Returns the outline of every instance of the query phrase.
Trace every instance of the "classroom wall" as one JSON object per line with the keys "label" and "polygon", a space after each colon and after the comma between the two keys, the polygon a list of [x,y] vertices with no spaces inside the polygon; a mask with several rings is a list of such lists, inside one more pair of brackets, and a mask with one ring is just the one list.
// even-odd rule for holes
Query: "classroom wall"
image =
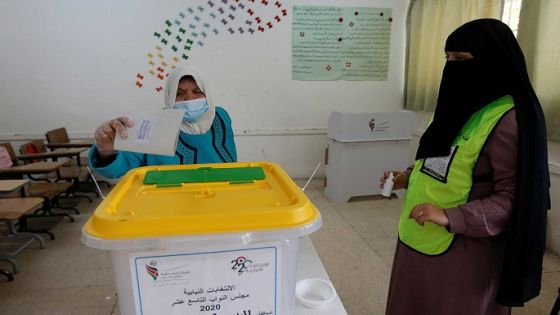
{"label": "classroom wall", "polygon": [[[201,18],[220,31],[204,39],[203,46],[194,44],[188,54],[188,63],[202,69],[210,97],[229,111],[235,128],[240,160],[266,160],[280,163],[293,178],[308,177],[318,162],[323,160],[328,115],[333,111],[364,112],[389,112],[401,109],[403,100],[405,23],[408,0],[311,1],[307,0],[279,1],[280,9],[270,0],[268,5],[241,1],[255,10],[263,19],[271,20],[285,8],[287,15],[264,32],[230,34],[220,22],[200,13]],[[222,0],[186,1],[110,0],[88,1],[56,0],[6,0],[0,2],[0,31],[2,70],[0,74],[0,140],[22,141],[42,137],[47,130],[65,125],[73,138],[91,137],[95,128],[106,119],[140,110],[162,108],[164,93],[154,91],[164,82],[150,74],[149,55],[158,62],[156,46],[161,46],[163,58],[170,66],[173,53],[168,45],[163,45],[154,33],[162,34],[166,28],[165,21],[178,19],[180,13],[200,6],[210,11],[209,2],[228,8]],[[392,8],[393,19],[391,37],[388,81],[295,81],[291,79],[292,5],[325,5]],[[238,26],[247,15],[238,10],[234,12]],[[187,28],[195,14],[187,15],[180,26]]]}

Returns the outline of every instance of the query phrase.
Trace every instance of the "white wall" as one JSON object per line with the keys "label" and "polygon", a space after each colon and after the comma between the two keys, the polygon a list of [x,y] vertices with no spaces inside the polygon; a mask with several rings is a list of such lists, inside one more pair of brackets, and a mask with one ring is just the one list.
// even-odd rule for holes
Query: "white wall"
{"label": "white wall", "polygon": [[[231,35],[219,22],[208,20],[221,32],[206,39],[203,47],[195,45],[189,53],[189,62],[203,70],[211,97],[230,112],[236,132],[240,160],[270,160],[280,163],[292,177],[307,177],[322,158],[325,144],[327,119],[331,111],[370,112],[396,111],[402,107],[404,72],[405,23],[408,0],[377,0],[333,1],[285,0],[280,2],[289,14],[269,31]],[[115,0],[84,1],[62,0],[5,0],[0,3],[0,33],[2,69],[0,73],[0,140],[24,140],[43,137],[45,131],[62,126],[66,127],[74,138],[90,137],[97,125],[107,118],[134,111],[161,108],[164,95],[154,92],[155,84],[163,82],[149,75],[148,53],[156,54],[155,45],[161,45],[165,61],[171,62],[171,50],[152,35],[156,32],[164,33],[166,19],[174,20],[188,7],[207,6],[207,0],[191,1]],[[291,21],[292,5],[312,5],[362,6],[393,8],[393,14],[388,81],[291,81]],[[268,7],[256,6],[257,13],[267,20],[278,13],[271,1]],[[134,86],[137,72],[145,76],[142,89]],[[182,26],[186,28],[193,16],[187,16]],[[237,21],[241,22],[241,13],[236,13]],[[214,0],[215,5],[221,5],[221,0]]]}

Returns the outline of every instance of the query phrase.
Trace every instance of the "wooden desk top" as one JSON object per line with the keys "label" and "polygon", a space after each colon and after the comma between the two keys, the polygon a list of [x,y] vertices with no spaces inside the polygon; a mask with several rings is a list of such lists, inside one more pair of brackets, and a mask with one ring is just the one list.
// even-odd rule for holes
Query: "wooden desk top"
{"label": "wooden desk top", "polygon": [[0,169],[0,174],[4,173],[17,174],[25,175],[26,174],[34,174],[49,173],[55,171],[61,167],[67,162],[64,161],[59,161],[55,162],[40,162],[24,165],[7,168]]}
{"label": "wooden desk top", "polygon": [[52,143],[46,144],[47,147],[51,149],[68,148],[84,148],[84,147],[88,148],[92,146],[93,144],[93,140],[84,140],[86,141],[81,141],[62,143]]}
{"label": "wooden desk top", "polygon": [[18,179],[16,180],[0,180],[0,193],[5,193],[10,192],[16,190],[23,185],[29,181],[28,179]]}
{"label": "wooden desk top", "polygon": [[16,220],[18,219],[28,212],[43,204],[43,198],[37,197],[26,197],[24,198],[8,198],[0,199],[0,219]]}
{"label": "wooden desk top", "polygon": [[54,151],[37,153],[25,154],[18,155],[18,159],[23,160],[48,159],[47,158],[69,157],[76,156],[85,151],[89,148],[81,147],[83,148],[75,148],[59,149]]}

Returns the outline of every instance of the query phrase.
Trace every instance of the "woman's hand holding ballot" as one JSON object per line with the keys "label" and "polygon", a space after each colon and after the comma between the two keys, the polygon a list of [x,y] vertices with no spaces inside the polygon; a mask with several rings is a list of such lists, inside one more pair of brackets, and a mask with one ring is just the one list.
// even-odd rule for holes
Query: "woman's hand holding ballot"
{"label": "woman's hand holding ballot", "polygon": [[134,126],[133,120],[123,116],[120,117],[114,118],[101,124],[96,130],[94,136],[95,144],[100,158],[107,158],[115,153],[114,146],[114,141],[117,132],[123,139],[128,137],[127,129]]}

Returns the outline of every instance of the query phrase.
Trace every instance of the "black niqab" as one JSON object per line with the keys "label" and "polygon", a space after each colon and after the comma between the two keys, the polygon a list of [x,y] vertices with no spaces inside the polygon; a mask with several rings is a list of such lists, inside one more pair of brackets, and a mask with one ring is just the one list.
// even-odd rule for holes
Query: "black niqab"
{"label": "black niqab", "polygon": [[435,112],[433,121],[421,138],[416,159],[448,155],[453,141],[472,114],[497,99],[505,95],[511,95],[514,99],[518,128],[518,166],[514,207],[509,228],[505,233],[507,240],[499,291],[496,300],[502,305],[519,306],[538,295],[540,291],[543,258],[546,238],[546,210],[550,208],[549,188],[550,184],[548,168],[546,130],[544,117],[540,104],[529,79],[523,54],[510,28],[500,21],[492,19],[481,19],[466,23],[453,32],[447,39],[445,50],[451,52],[470,52],[475,58],[462,61],[447,61],[444,68]]}

